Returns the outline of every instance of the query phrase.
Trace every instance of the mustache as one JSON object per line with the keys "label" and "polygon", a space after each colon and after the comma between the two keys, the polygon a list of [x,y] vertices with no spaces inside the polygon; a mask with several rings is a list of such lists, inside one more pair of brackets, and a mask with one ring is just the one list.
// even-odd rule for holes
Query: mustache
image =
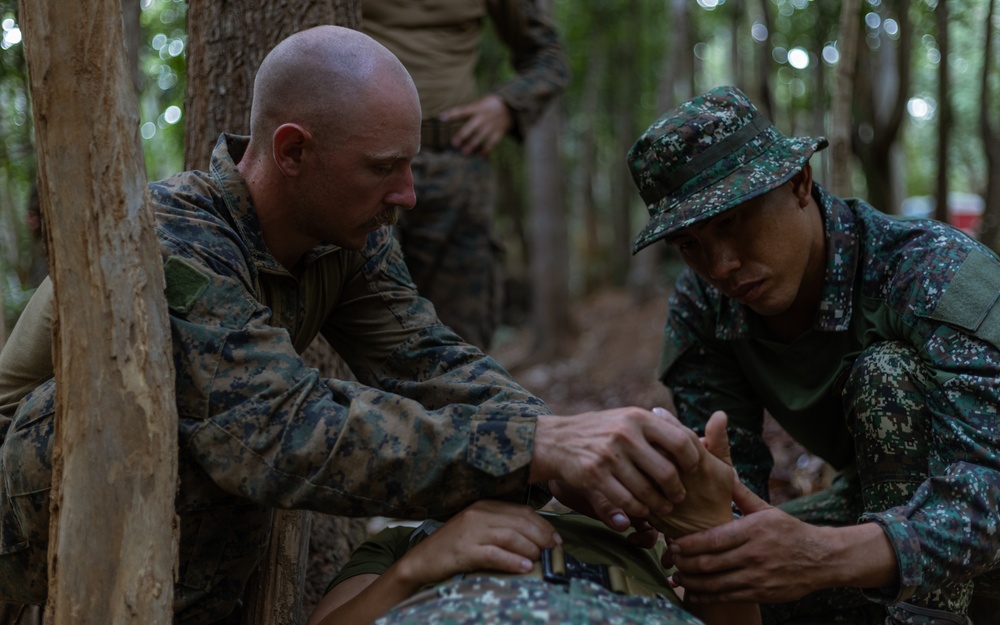
{"label": "mustache", "polygon": [[399,211],[398,207],[393,206],[372,217],[365,225],[365,226],[373,229],[388,226],[395,225],[398,221],[399,215]]}

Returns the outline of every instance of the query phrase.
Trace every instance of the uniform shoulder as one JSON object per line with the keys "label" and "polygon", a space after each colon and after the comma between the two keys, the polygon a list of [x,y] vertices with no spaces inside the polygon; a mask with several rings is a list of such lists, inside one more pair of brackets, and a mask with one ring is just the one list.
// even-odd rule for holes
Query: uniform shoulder
{"label": "uniform shoulder", "polygon": [[996,275],[1000,269],[1000,260],[989,250],[957,229],[933,220],[909,220],[887,215],[865,205],[855,207],[859,223],[861,242],[860,287],[864,297],[882,300],[898,312],[930,317],[944,295],[949,289],[954,295],[969,278],[956,282],[958,274]]}

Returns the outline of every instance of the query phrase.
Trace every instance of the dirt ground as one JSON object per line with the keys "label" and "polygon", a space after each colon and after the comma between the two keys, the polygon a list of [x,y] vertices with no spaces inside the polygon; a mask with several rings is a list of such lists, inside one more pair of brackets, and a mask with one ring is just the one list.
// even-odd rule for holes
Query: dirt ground
{"label": "dirt ground", "polygon": [[[558,360],[529,366],[520,365],[530,357],[530,336],[524,331],[501,332],[491,353],[528,389],[546,401],[556,414],[569,414],[628,405],[648,407],[669,404],[669,394],[655,378],[667,305],[666,293],[642,303],[634,302],[624,290],[608,290],[589,297],[574,307],[572,313],[576,336],[568,355]],[[765,421],[765,437],[776,460],[770,483],[772,502],[778,503],[820,489],[829,478],[829,468],[818,458],[809,454],[789,437],[772,419]]]}

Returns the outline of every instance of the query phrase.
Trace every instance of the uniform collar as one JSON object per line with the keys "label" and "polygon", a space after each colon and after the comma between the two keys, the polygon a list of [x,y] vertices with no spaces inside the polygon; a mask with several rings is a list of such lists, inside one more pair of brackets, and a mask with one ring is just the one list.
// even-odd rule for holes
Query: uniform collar
{"label": "uniform collar", "polygon": [[[287,269],[272,256],[264,242],[260,221],[245,181],[236,166],[245,153],[249,143],[249,137],[224,133],[219,137],[212,154],[210,168],[212,174],[218,182],[221,193],[241,239],[249,248],[255,264],[259,270],[278,273],[288,273]],[[324,245],[310,250],[303,258],[304,263],[309,263],[325,253],[340,249],[333,245]]]}

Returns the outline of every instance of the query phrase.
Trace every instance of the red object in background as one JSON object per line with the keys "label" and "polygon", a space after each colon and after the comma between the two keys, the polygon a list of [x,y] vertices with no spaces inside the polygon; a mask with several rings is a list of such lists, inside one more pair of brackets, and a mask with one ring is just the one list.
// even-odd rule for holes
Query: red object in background
{"label": "red object in background", "polygon": [[[960,229],[971,237],[976,238],[985,203],[980,195],[969,193],[953,192],[948,194],[948,224]],[[901,211],[904,216],[914,218],[933,218],[935,207],[935,198],[931,196],[914,196],[905,199],[902,203]]]}

